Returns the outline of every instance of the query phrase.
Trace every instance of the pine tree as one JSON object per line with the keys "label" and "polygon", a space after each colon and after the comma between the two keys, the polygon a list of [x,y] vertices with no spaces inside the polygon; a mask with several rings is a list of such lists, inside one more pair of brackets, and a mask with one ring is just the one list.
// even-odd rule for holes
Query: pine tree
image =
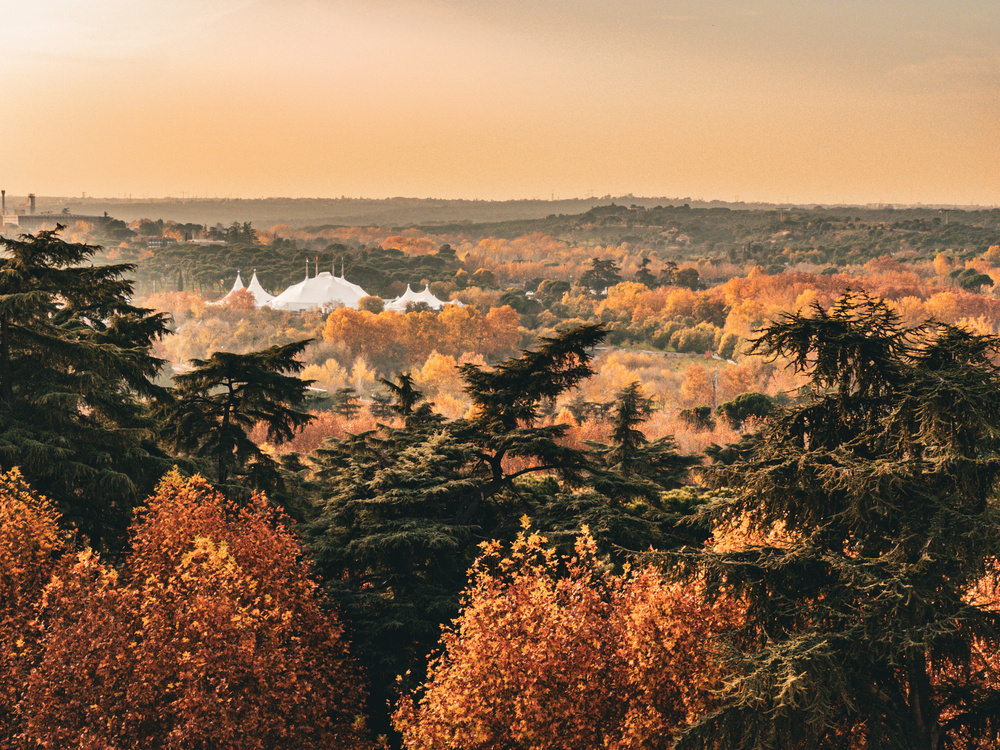
{"label": "pine tree", "polygon": [[191,360],[192,369],[175,377],[176,399],[163,410],[165,438],[191,455],[210,460],[217,482],[224,484],[234,477],[243,476],[250,487],[269,488],[278,480],[278,464],[249,437],[249,432],[259,423],[266,425],[268,441],[278,443],[290,440],[298,429],[310,422],[315,417],[296,408],[304,403],[310,383],[295,376],[304,367],[296,358],[311,340],[305,340],[245,354],[216,352],[207,360]]}
{"label": "pine tree", "polygon": [[347,419],[352,419],[360,411],[361,406],[358,400],[356,391],[351,385],[337,390],[333,393],[332,400],[332,410]]}
{"label": "pine tree", "polygon": [[[403,427],[386,426],[339,441],[331,441],[313,457],[323,500],[310,530],[311,546],[320,571],[354,629],[352,640],[372,679],[372,716],[381,711],[395,686],[395,677],[412,669],[418,680],[426,655],[438,638],[440,626],[457,615],[460,593],[467,581],[466,572],[481,541],[515,534],[525,509],[518,495],[517,480],[534,473],[550,473],[572,482],[581,482],[590,467],[586,453],[559,445],[567,426],[537,426],[536,421],[543,400],[555,398],[590,375],[590,349],[604,337],[600,326],[585,326],[542,341],[541,345],[488,371],[470,364],[461,368],[476,416],[451,422],[433,413],[405,375],[388,385],[396,398],[394,410],[406,419]],[[508,469],[507,459],[517,457],[518,469]]]}
{"label": "pine tree", "polygon": [[129,264],[98,266],[86,265],[99,247],[62,241],[58,229],[0,241],[5,256],[0,259],[0,462],[6,469],[19,465],[26,479],[38,490],[57,502],[64,519],[85,533],[95,545],[114,546],[122,537],[131,509],[173,462],[156,447],[145,404],[164,393],[152,383],[163,363],[150,352],[155,340],[166,333],[166,316],[130,305],[132,282],[124,277],[135,269]]}
{"label": "pine tree", "polygon": [[917,750],[995,746],[1000,739],[1000,685],[973,657],[974,648],[994,654],[1000,644],[1000,619],[994,609],[972,602],[968,592],[985,578],[996,585],[1000,522],[996,499],[1000,426],[1000,339],[933,322],[907,329],[885,302],[849,292],[828,311],[814,305],[810,314],[792,314],[764,328],[752,349],[770,357],[789,357],[793,367],[811,376],[812,400],[772,414],[755,438],[714,474],[715,482],[734,486],[736,494],[709,514],[718,529],[745,527],[748,542],[737,551],[696,553],[690,557],[711,592],[742,597],[747,607],[747,623],[725,648],[733,674],[721,709],[687,730],[679,748],[901,748]]}
{"label": "pine tree", "polygon": [[650,443],[639,427],[649,417],[649,400],[642,397],[640,383],[633,382],[617,393],[614,404],[610,445],[595,445],[598,463],[606,472],[593,484],[615,502],[630,497],[641,497],[656,501],[661,491],[682,487],[688,471],[700,463],[699,457],[680,454],[672,437],[664,437]]}
{"label": "pine tree", "polygon": [[606,289],[622,282],[618,266],[614,260],[602,260],[598,258],[593,258],[590,266],[581,276],[579,280],[581,285],[586,287],[599,294],[604,293]]}

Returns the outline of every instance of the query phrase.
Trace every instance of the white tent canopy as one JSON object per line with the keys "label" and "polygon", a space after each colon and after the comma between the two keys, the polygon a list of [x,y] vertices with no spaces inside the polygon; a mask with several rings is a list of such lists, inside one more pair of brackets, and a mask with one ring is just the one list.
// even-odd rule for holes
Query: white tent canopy
{"label": "white tent canopy", "polygon": [[221,305],[226,303],[232,299],[237,292],[245,290],[251,293],[258,308],[275,298],[265,291],[261,285],[254,270],[252,278],[249,285],[245,287],[238,270],[235,283],[230,292],[224,297],[214,302],[208,303],[214,305]]}
{"label": "white tent canopy", "polygon": [[221,305],[227,302],[234,296],[236,292],[244,290],[245,287],[240,275],[238,270],[235,282],[229,293],[224,297],[214,302],[210,302],[207,304],[217,305]]}
{"label": "white tent canopy", "polygon": [[265,304],[270,308],[294,311],[301,311],[317,308],[343,306],[357,308],[360,299],[369,295],[359,286],[329,272],[323,272],[311,278],[307,277],[301,282],[290,287]]}
{"label": "white tent canopy", "polygon": [[276,298],[264,290],[257,278],[255,269],[252,278],[246,289],[253,295],[256,305],[260,307]]}
{"label": "white tent canopy", "polygon": [[414,292],[408,284],[405,292],[400,296],[390,301],[386,302],[385,309],[405,313],[409,304],[426,303],[432,310],[439,310],[449,304],[454,304],[460,306],[464,306],[461,302],[455,301],[448,302],[438,299],[429,289],[428,284],[422,292]]}

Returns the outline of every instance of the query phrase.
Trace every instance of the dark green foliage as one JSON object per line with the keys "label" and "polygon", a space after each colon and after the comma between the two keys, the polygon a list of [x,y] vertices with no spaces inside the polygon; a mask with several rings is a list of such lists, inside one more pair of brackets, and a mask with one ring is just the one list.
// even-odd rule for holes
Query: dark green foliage
{"label": "dark green foliage", "polygon": [[124,276],[134,268],[129,265],[85,266],[99,248],[64,242],[58,235],[60,228],[13,240],[0,240],[4,252],[0,262],[0,461],[5,469],[18,465],[34,488],[58,501],[64,518],[89,536],[93,544],[115,547],[121,540],[131,509],[173,463],[152,442],[152,425],[145,414],[145,402],[163,394],[152,382],[162,363],[150,353],[154,341],[166,332],[166,316],[129,305],[133,285]]}
{"label": "dark green foliage", "polygon": [[581,276],[579,280],[580,284],[598,293],[604,293],[606,289],[622,282],[619,270],[614,260],[602,260],[598,258],[593,258],[590,266]]}
{"label": "dark green foliage", "polygon": [[480,541],[513,538],[525,514],[557,543],[569,544],[587,523],[602,551],[622,563],[632,552],[700,543],[708,535],[704,527],[680,522],[692,505],[664,499],[664,494],[677,487],[697,459],[679,455],[669,438],[649,443],[638,428],[650,409],[635,385],[619,393],[611,444],[589,451],[563,446],[566,425],[537,425],[539,417],[558,398],[591,374],[591,350],[603,337],[603,328],[590,324],[542,340],[537,347],[490,369],[466,363],[460,369],[473,405],[471,418],[448,421],[431,411],[407,374],[398,376],[396,383],[382,381],[394,396],[393,411],[404,419],[404,427],[380,425],[379,429],[342,440],[331,440],[311,457],[322,499],[309,530],[310,546],[328,588],[351,624],[353,645],[372,678],[372,710],[376,725],[395,689],[395,676],[409,672],[418,682],[428,653],[437,641],[441,625],[457,615],[460,595]]}
{"label": "dark green foliage", "polygon": [[573,490],[546,477],[552,490],[532,513],[533,525],[570,553],[584,525],[588,527],[601,551],[619,562],[624,562],[635,553],[652,548],[664,549],[702,543],[706,536],[704,525],[690,526],[682,519],[682,515],[689,515],[693,509],[678,505],[666,497],[668,492],[680,489],[690,470],[700,463],[699,457],[679,454],[672,438],[664,437],[650,443],[639,427],[650,414],[650,401],[642,397],[639,384],[634,382],[617,393],[613,408],[611,440],[609,445],[591,444],[590,476],[587,490]]}
{"label": "dark green foliage", "polygon": [[348,419],[353,418],[360,411],[361,406],[358,400],[356,391],[352,386],[348,386],[336,390],[333,394],[331,400],[331,409],[336,413]]}
{"label": "dark green foliage", "polygon": [[595,446],[595,463],[604,470],[591,481],[596,490],[615,502],[639,498],[656,503],[662,491],[679,488],[683,484],[689,470],[700,463],[697,457],[678,454],[673,438],[665,437],[650,443],[639,427],[648,417],[650,410],[649,400],[642,397],[640,383],[634,382],[617,393],[612,420],[611,445]]}
{"label": "dark green foliage", "polygon": [[571,285],[566,281],[561,280],[545,279],[538,286],[536,290],[535,297],[545,305],[550,306],[561,299],[566,292],[570,291]]}
{"label": "dark green foliage", "polygon": [[305,340],[246,354],[216,352],[207,360],[191,360],[192,370],[175,377],[176,397],[163,410],[163,432],[167,440],[190,455],[209,460],[217,481],[223,484],[238,475],[243,475],[248,486],[255,488],[273,488],[278,476],[278,465],[248,435],[259,422],[266,426],[268,442],[281,443],[291,439],[297,430],[313,419],[312,415],[295,409],[305,401],[307,387],[313,381],[304,381],[295,376],[304,367],[296,358],[311,340]]}
{"label": "dark green foliage", "polygon": [[795,369],[810,374],[813,398],[774,415],[729,463],[707,476],[736,490],[734,499],[717,504],[708,515],[715,523],[743,520],[760,540],[780,521],[784,529],[784,545],[752,544],[741,551],[691,555],[711,597],[723,591],[745,599],[747,625],[729,640],[726,654],[735,673],[719,710],[691,727],[682,739],[681,748],[902,748],[918,750],[995,746],[1000,740],[1000,692],[994,679],[974,668],[969,651],[974,639],[987,654],[1000,648],[1000,616],[965,599],[968,589],[983,577],[995,578],[1000,536],[996,491],[1000,470],[1000,371],[995,364],[1000,340],[935,323],[905,329],[886,303],[849,293],[828,312],[816,306],[809,315],[791,315],[765,328],[753,346],[762,355],[790,357]]}
{"label": "dark green foliage", "polygon": [[702,288],[699,271],[693,268],[686,268],[674,272],[674,284],[693,290],[697,290]]}
{"label": "dark green foliage", "polygon": [[387,379],[381,378],[380,383],[389,389],[391,396],[391,402],[390,410],[400,416],[407,418],[413,414],[415,405],[422,400],[422,394],[415,389],[413,377],[408,373],[398,373],[397,378],[397,383],[393,383]]}
{"label": "dark green foliage", "polygon": [[956,281],[962,288],[968,291],[979,291],[983,286],[990,287],[994,284],[992,277],[987,274],[981,273],[971,267],[953,272]]}
{"label": "dark green foliage", "polygon": [[[578,485],[592,468],[586,453],[559,445],[566,426],[535,426],[541,407],[590,375],[590,349],[603,338],[600,326],[585,326],[544,340],[538,348],[501,363],[493,371],[466,364],[461,371],[474,405],[475,418],[448,422],[430,411],[406,374],[394,383],[383,381],[394,397],[393,410],[406,420],[402,428],[387,426],[342,440],[330,441],[312,457],[323,500],[317,518],[310,526],[311,547],[323,578],[353,626],[353,643],[373,681],[373,709],[380,715],[398,674],[422,669],[423,660],[436,642],[442,625],[458,613],[459,596],[480,541],[514,535],[519,528],[519,517],[533,508],[532,493],[524,493],[518,483],[531,474],[542,473]],[[516,468],[507,468],[508,459],[517,460]]]}
{"label": "dark green foliage", "polygon": [[762,420],[768,417],[775,409],[775,403],[773,399],[765,394],[754,392],[749,392],[738,395],[730,401],[722,404],[717,408],[717,414],[725,418],[733,429],[741,430],[748,419]]}
{"label": "dark green foliage", "polygon": [[392,403],[391,397],[383,393],[373,393],[369,408],[372,415],[377,419],[385,419],[391,416],[393,412],[391,407]]}
{"label": "dark green foliage", "polygon": [[651,289],[657,286],[657,279],[649,269],[650,259],[644,256],[640,262],[640,266],[635,277],[635,281],[644,285]]}
{"label": "dark green foliage", "polygon": [[712,414],[712,409],[710,406],[702,405],[699,406],[681,410],[678,415],[681,419],[694,429],[699,430],[713,430],[717,424]]}

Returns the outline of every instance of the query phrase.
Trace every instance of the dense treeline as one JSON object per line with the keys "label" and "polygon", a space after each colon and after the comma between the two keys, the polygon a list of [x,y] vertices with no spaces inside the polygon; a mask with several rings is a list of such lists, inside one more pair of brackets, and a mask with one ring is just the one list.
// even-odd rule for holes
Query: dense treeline
{"label": "dense treeline", "polygon": [[[234,305],[212,308],[188,292],[174,293],[176,334],[160,312],[132,305],[128,265],[88,266],[95,249],[46,233],[8,243],[0,267],[0,465],[0,548],[11,563],[0,576],[0,730],[10,746],[365,747],[377,733],[408,747],[651,747],[986,748],[1000,740],[996,671],[1000,450],[1000,348],[989,284],[963,289],[964,269],[992,279],[992,248],[967,261],[940,254],[914,270],[879,258],[848,274],[753,272],[723,280],[669,265],[635,264],[650,275],[640,284],[619,261],[592,255],[577,282],[516,290],[465,287],[470,306],[396,314],[342,310],[294,315]],[[717,357],[673,371],[674,399],[652,387],[667,376],[630,366],[653,354],[598,351],[625,327],[674,325],[701,332]],[[334,365],[304,362],[312,348],[365,386],[363,405],[348,385],[327,396],[342,429],[305,453],[276,451],[325,419],[307,409],[312,373]],[[726,426],[734,443],[697,455],[681,448],[662,419],[668,402],[692,433]],[[214,326],[216,338],[178,358],[171,348]],[[435,401],[463,397],[462,407],[446,413],[427,398],[430,385]],[[411,235],[413,258],[441,253]],[[177,370],[169,379],[156,353],[169,354]]]}

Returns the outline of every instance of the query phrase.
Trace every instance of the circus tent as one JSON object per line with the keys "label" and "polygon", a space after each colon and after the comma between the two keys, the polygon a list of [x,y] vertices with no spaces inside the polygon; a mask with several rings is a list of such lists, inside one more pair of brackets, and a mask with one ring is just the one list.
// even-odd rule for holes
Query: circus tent
{"label": "circus tent", "polygon": [[207,304],[216,305],[222,305],[231,299],[238,291],[242,291],[246,288],[241,278],[239,270],[237,272],[237,276],[233,286],[229,293],[224,297],[214,302],[210,302]]}
{"label": "circus tent", "polygon": [[405,292],[400,296],[390,301],[386,302],[385,309],[400,312],[406,312],[407,308],[410,304],[426,303],[432,310],[439,310],[449,304],[454,304],[459,306],[463,306],[462,302],[454,301],[449,302],[440,300],[429,289],[429,285],[425,286],[424,290],[420,292],[414,292],[408,284]]}
{"label": "circus tent", "polygon": [[246,289],[253,295],[255,302],[258,307],[263,306],[275,298],[274,296],[265,291],[258,280],[255,269],[252,278]]}
{"label": "circus tent", "polygon": [[360,299],[369,295],[359,285],[351,283],[341,276],[339,277],[330,272],[322,272],[313,277],[308,277],[308,270],[307,277],[301,282],[290,287],[265,305],[275,309],[294,311],[300,311],[317,308],[342,306],[357,308]]}

